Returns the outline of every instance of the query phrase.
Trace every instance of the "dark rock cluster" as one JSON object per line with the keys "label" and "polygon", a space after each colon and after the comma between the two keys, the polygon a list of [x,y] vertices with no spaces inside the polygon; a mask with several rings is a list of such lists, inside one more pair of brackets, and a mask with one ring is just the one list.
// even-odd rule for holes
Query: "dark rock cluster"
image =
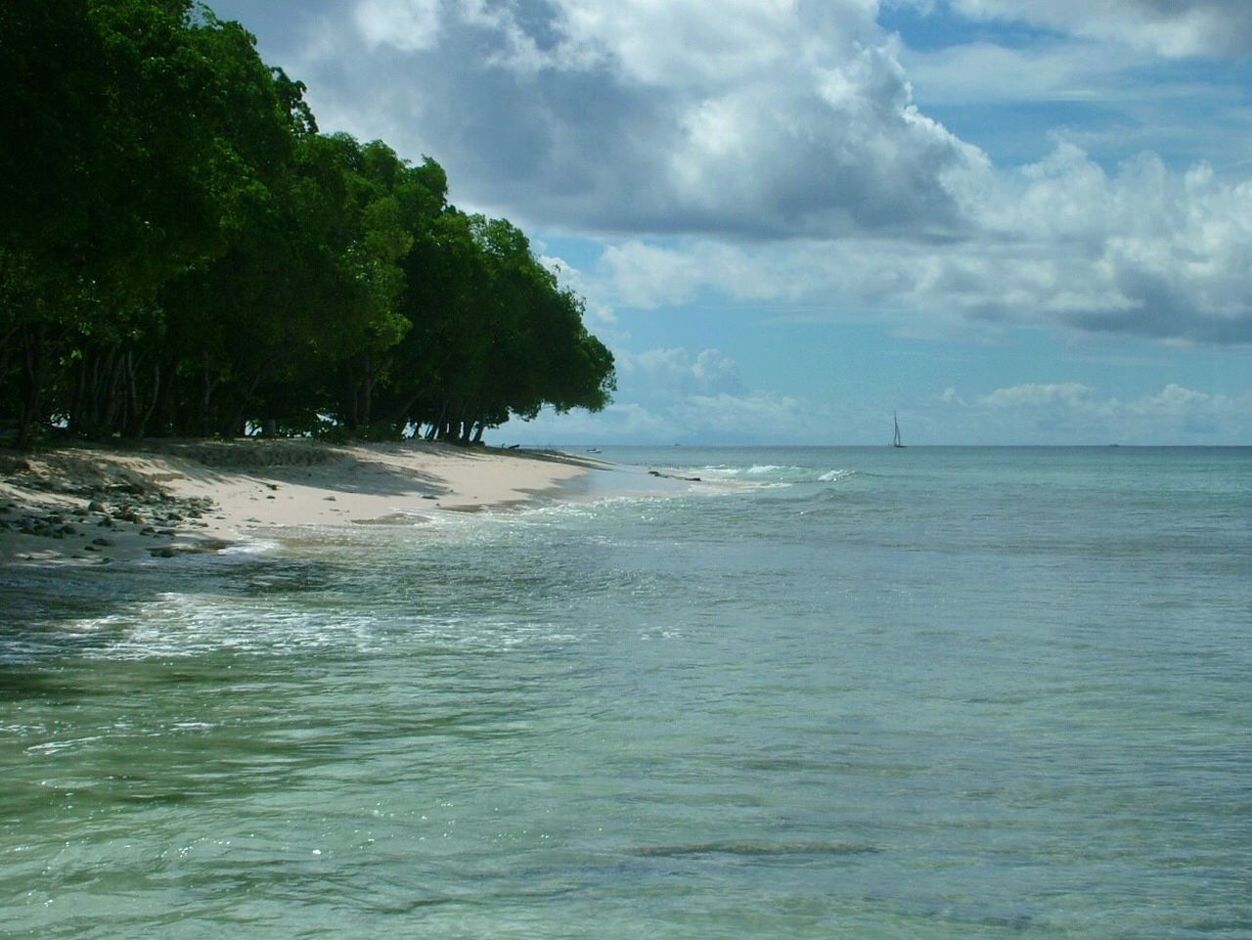
{"label": "dark rock cluster", "polygon": [[[178,534],[178,528],[204,528],[208,525],[200,519],[211,507],[211,501],[203,498],[177,498],[154,488],[125,483],[114,483],[73,493],[83,504],[57,507],[22,505],[0,499],[0,530],[69,543],[55,546],[59,551],[73,555],[78,551],[97,554],[116,545],[114,537],[131,533],[165,543]],[[149,551],[162,556],[174,553],[165,545],[159,544]]]}

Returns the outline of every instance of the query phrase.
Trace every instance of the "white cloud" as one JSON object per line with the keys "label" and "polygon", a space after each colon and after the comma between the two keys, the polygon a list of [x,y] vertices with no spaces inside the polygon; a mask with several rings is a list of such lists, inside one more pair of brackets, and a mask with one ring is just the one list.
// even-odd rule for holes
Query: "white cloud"
{"label": "white cloud", "polygon": [[689,302],[702,287],[710,283],[710,272],[706,262],[686,251],[679,251],[633,240],[619,244],[610,244],[604,250],[600,265],[605,279],[611,286],[610,292],[617,303],[632,307],[649,309],[661,306],[674,306]]}
{"label": "white cloud", "polygon": [[1061,383],[1057,384],[1026,384],[999,389],[979,399],[981,404],[997,408],[1036,407],[1061,403],[1071,407],[1083,406],[1089,402],[1093,389],[1080,383]]}
{"label": "white cloud", "polygon": [[1035,46],[1011,47],[984,40],[923,51],[905,51],[902,56],[912,83],[925,100],[950,106],[988,103],[1091,102],[1107,108],[1112,100],[1120,100],[1131,81],[1126,72],[1151,61],[1150,56],[1127,50],[1111,50],[1106,46],[1088,42],[1052,42]]}
{"label": "white cloud", "polygon": [[723,394],[741,389],[736,362],[716,349],[705,349],[699,353],[692,368],[692,373],[701,387],[711,390],[720,390]]}
{"label": "white cloud", "polygon": [[818,429],[813,407],[794,397],[759,391],[735,395],[727,393],[693,396],[680,402],[674,410],[678,425],[695,431],[698,437],[709,440],[766,442],[777,441],[813,441],[816,434],[829,434],[829,428]]}
{"label": "white cloud", "polygon": [[558,416],[544,412],[532,422],[513,421],[493,433],[492,440],[532,443],[601,443],[610,441],[623,444],[718,443],[808,443],[831,440],[831,423],[822,419],[822,410],[795,398],[762,391],[739,394],[698,395],[651,403],[625,402],[612,404],[600,413],[573,412]]}
{"label": "white cloud", "polygon": [[934,324],[967,322],[1063,325],[1084,330],[1223,344],[1252,342],[1252,183],[1222,181],[1204,164],[1180,174],[1170,172],[1155,155],[1142,155],[1108,174],[1076,146],[1062,142],[1042,161],[1011,172],[972,170],[952,188],[977,227],[964,239],[936,243],[897,239],[797,240],[759,244],[682,240],[655,242],[629,241],[606,248],[598,274],[599,290],[615,304],[642,307],[680,306],[707,292],[735,302],[758,304],[808,319],[836,319],[871,311],[874,318],[894,318],[901,326],[918,319]]}
{"label": "white cloud", "polygon": [[527,0],[491,5],[482,0],[356,0],[354,32],[344,32],[328,47],[324,31],[299,67],[325,127],[376,127],[393,134],[390,141],[406,154],[430,153],[450,168],[459,199],[585,230],[724,233],[754,237],[829,236],[864,231],[947,232],[962,225],[947,178],[981,156],[915,107],[894,40],[876,25],[876,0],[834,0],[812,5],[786,0],[728,0],[713,7],[701,0],[617,0]]}
{"label": "white cloud", "polygon": [[954,394],[939,396],[933,408],[912,417],[938,439],[997,444],[1029,442],[1049,444],[1100,444],[1117,442],[1135,444],[1185,444],[1245,440],[1252,431],[1252,392],[1236,397],[1206,392],[1171,383],[1158,391],[1125,402],[1080,382],[1029,383],[992,390],[969,403]]}
{"label": "white cloud", "polygon": [[440,0],[359,0],[354,11],[355,24],[366,44],[371,47],[387,45],[409,52],[429,50],[436,45],[440,26]]}
{"label": "white cloud", "polygon": [[1171,415],[1175,416],[1204,411],[1214,407],[1221,408],[1229,404],[1229,399],[1224,396],[1216,396],[1203,392],[1190,389],[1171,383],[1158,394],[1141,399],[1131,404],[1128,409],[1137,414],[1154,415]]}
{"label": "white cloud", "polygon": [[612,306],[595,296],[593,285],[589,284],[584,274],[578,268],[561,258],[543,253],[541,248],[536,246],[540,262],[545,267],[556,274],[562,287],[571,290],[584,299],[584,321],[593,332],[617,335],[618,318]]}
{"label": "white cloud", "polygon": [[[899,418],[909,444],[1041,444],[1062,445],[1230,443],[1252,439],[1252,392],[1230,397],[1170,383],[1160,390],[1125,401],[1089,385],[1068,382],[1040,382],[1000,388],[980,395],[963,396],[953,389],[901,409]],[[496,433],[495,440],[535,443],[764,443],[841,443],[886,444],[890,430],[889,415],[884,433],[881,415],[850,404],[836,408],[760,390],[741,390],[736,393],[660,395],[648,401],[621,401],[599,414],[542,415],[531,423],[513,422]]]}
{"label": "white cloud", "polygon": [[[1124,69],[1156,47],[1139,39],[1115,49],[1092,38],[1010,50],[985,44],[923,56],[909,55],[876,24],[876,0],[733,0],[713,6],[700,0],[513,0],[355,0],[350,28],[330,19],[334,4],[321,4],[320,25],[292,73],[306,80],[323,126],[386,138],[408,157],[429,153],[446,164],[457,202],[555,231],[610,234],[599,266],[563,278],[588,298],[588,322],[611,331],[617,307],[665,309],[711,296],[790,317],[833,319],[851,316],[885,318],[912,335],[1030,323],[1216,344],[1252,343],[1252,184],[1198,164],[1180,173],[1150,153],[1117,166],[1103,165],[1065,136],[1045,158],[1025,167],[998,167],[918,109],[901,57],[917,69],[915,80],[944,84],[952,101],[991,85],[1005,102],[1107,95]],[[1252,4],[1220,2],[949,0],[968,17],[1031,22],[1086,37],[1102,36],[1120,21],[1128,34],[1150,37],[1157,23],[1201,38],[1212,21],[1236,38],[1252,14]]]}
{"label": "white cloud", "polygon": [[1017,21],[1103,41],[1127,44],[1170,57],[1201,55],[1243,55],[1252,50],[1252,5],[1243,0],[948,0],[951,7],[965,16],[977,19]]}
{"label": "white cloud", "polygon": [[638,353],[615,351],[619,386],[622,393],[638,400],[665,399],[697,395],[735,394],[742,390],[736,363],[717,349],[704,349],[693,358],[686,348],[657,348]]}
{"label": "white cloud", "polygon": [[716,349],[705,349],[694,355],[682,347],[652,349],[637,353],[616,349],[619,390],[615,402],[599,414],[576,413],[560,416],[543,413],[534,422],[512,422],[498,432],[500,440],[588,442],[650,443],[695,442],[750,442],[757,443],[831,440],[832,425],[822,408],[800,398],[743,387],[734,360]]}

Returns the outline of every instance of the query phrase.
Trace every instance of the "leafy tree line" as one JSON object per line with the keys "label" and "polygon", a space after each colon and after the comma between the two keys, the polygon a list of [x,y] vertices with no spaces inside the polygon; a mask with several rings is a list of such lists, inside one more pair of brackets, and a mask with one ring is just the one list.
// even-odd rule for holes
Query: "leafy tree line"
{"label": "leafy tree line", "polygon": [[447,203],[447,176],[433,159],[413,166],[384,144],[319,133],[301,83],[262,63],[249,32],[189,0],[8,0],[0,6],[0,105],[8,140],[0,150],[0,421],[25,445],[43,429],[58,427],[80,436],[240,435],[252,427],[279,434],[335,433],[359,437],[394,437],[416,431],[432,438],[470,442],[514,415],[532,418],[541,407],[601,409],[614,387],[613,355],[584,328],[582,302],[536,259],[524,234],[508,222],[463,213]]}

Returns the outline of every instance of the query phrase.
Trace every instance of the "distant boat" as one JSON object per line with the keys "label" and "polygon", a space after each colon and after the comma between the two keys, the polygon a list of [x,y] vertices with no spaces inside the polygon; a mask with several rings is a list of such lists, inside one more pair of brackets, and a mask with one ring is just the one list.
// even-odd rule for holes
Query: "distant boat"
{"label": "distant boat", "polygon": [[895,413],[893,413],[894,434],[891,446],[894,448],[903,448],[907,445],[902,444],[900,429],[898,423],[898,419]]}

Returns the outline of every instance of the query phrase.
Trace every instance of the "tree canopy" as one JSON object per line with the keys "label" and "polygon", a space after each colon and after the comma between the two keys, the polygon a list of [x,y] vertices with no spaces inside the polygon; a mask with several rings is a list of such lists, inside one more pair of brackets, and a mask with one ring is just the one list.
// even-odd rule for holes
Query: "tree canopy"
{"label": "tree canopy", "polygon": [[407,162],[384,143],[319,132],[301,83],[263,62],[247,29],[190,0],[10,0],[0,7],[0,112],[7,116],[9,143],[0,150],[0,424],[24,443],[52,428],[77,436],[237,435],[248,432],[386,437],[414,434],[469,443],[512,416],[532,418],[542,407],[603,409],[614,387],[613,355],[584,327],[582,303],[536,257],[525,234],[507,221],[466,214],[449,204],[446,174],[435,161]]}

